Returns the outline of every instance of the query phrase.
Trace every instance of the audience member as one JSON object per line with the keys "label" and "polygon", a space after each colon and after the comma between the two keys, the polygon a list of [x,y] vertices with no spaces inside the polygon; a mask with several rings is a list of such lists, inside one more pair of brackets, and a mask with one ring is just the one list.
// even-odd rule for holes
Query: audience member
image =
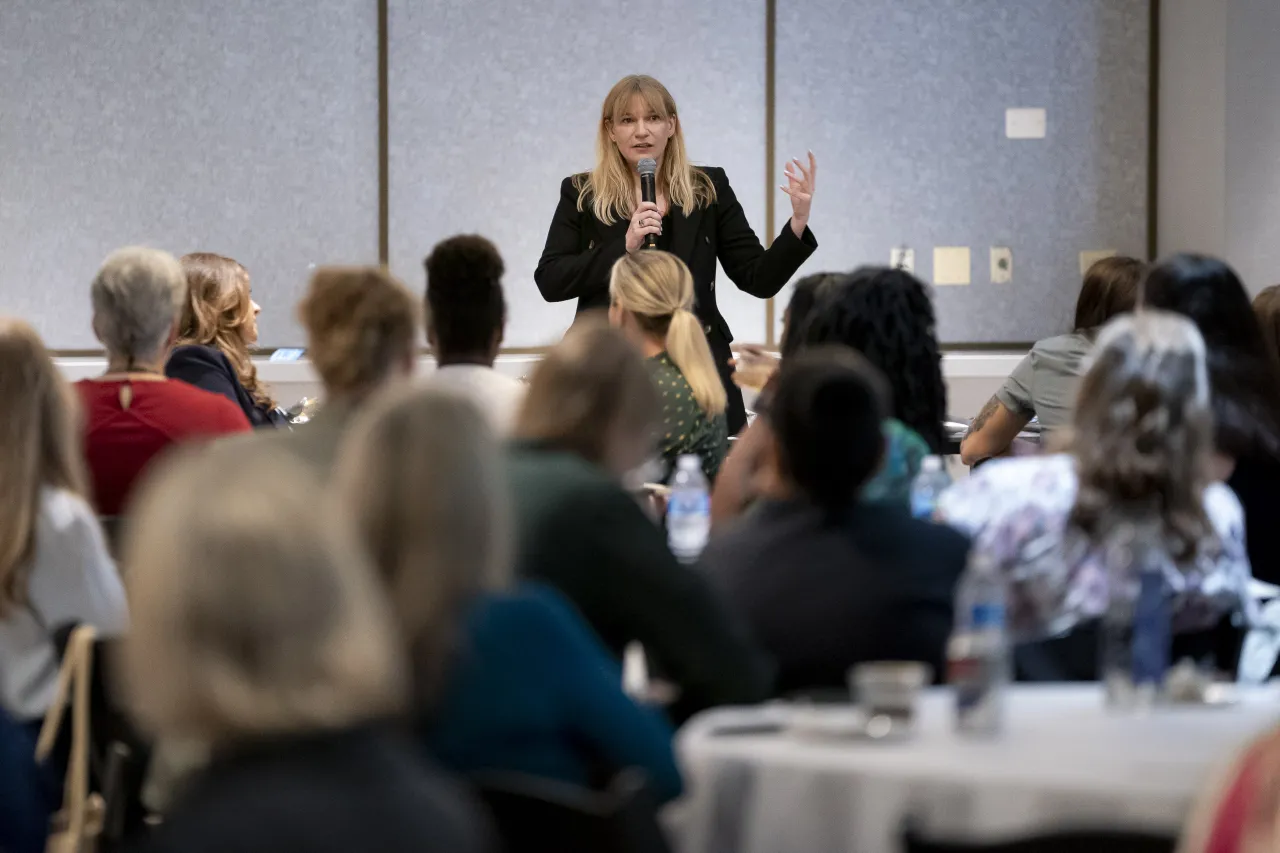
{"label": "audience member", "polygon": [[1280,515],[1280,368],[1269,350],[1243,284],[1231,268],[1216,259],[1193,255],[1178,255],[1159,263],[1151,270],[1143,286],[1142,306],[1172,311],[1190,317],[1205,340],[1217,453],[1214,471],[1226,481],[1244,507],[1249,558],[1256,578],[1273,583],[1280,583],[1280,526],[1274,522]]}
{"label": "audience member", "polygon": [[524,384],[493,369],[502,342],[506,318],[506,305],[501,282],[505,266],[496,246],[480,235],[460,235],[446,239],[435,246],[425,261],[426,279],[427,335],[438,365],[432,382],[464,392],[481,408],[500,435],[509,434],[524,393]]}
{"label": "audience member", "polygon": [[337,458],[339,447],[352,421],[377,391],[412,375],[415,367],[415,347],[420,326],[420,306],[410,292],[385,269],[374,267],[322,267],[313,274],[308,290],[299,306],[299,317],[307,333],[309,359],[324,385],[324,399],[320,410],[310,421],[291,430],[269,433],[265,440],[304,461],[321,480],[327,480]]}
{"label": "audience member", "polygon": [[736,347],[737,353],[733,362],[735,383],[741,387],[758,391],[762,390],[779,367],[780,359],[796,352],[802,341],[802,330],[806,328],[814,307],[826,290],[844,279],[845,275],[838,273],[817,273],[802,278],[793,285],[791,295],[782,317],[783,328],[779,343],[779,355],[775,356],[762,347],[751,344],[743,344]]}
{"label": "audience member", "polygon": [[624,475],[644,462],[654,446],[652,437],[660,416],[659,398],[641,356],[619,333],[595,322],[579,321],[536,369],[516,426],[517,443],[510,460],[518,533],[519,567],[524,576],[554,585],[575,604],[616,657],[630,641],[640,641],[660,673],[682,691],[673,715],[678,719],[712,705],[757,701],[770,690],[769,668],[743,636],[703,576],[675,562],[659,529],[620,484]]}
{"label": "audience member", "polygon": [[17,723],[0,706],[0,849],[8,853],[45,853],[50,817],[61,796],[60,787],[49,767],[38,765],[34,758],[36,738],[30,727]]}
{"label": "audience member", "polygon": [[638,707],[623,692],[619,669],[570,603],[549,587],[512,583],[508,494],[498,445],[482,413],[459,392],[429,387],[393,395],[362,417],[345,447],[338,483],[387,585],[415,670],[420,721],[431,751],[447,766],[459,772],[512,771],[589,785],[597,772],[609,776],[627,767],[646,769],[663,801],[679,795],[681,784],[672,749],[670,727],[658,712]]}
{"label": "audience member", "polygon": [[119,250],[107,258],[92,284],[93,331],[106,350],[107,370],[103,376],[76,383],[84,413],[84,446],[96,509],[104,516],[120,515],[136,481],[153,457],[173,443],[249,430],[248,421],[238,407],[219,396],[164,376],[164,363],[175,338],[178,310],[187,287],[181,267],[172,256],[157,250],[133,247]]}
{"label": "audience member", "polygon": [[53,632],[70,624],[92,624],[106,637],[124,630],[127,616],[124,592],[97,521],[85,498],[83,462],[79,450],[73,397],[36,332],[23,321],[0,318],[0,437],[0,611],[0,707],[21,724],[42,718],[55,697],[59,663]]}
{"label": "audience member", "polygon": [[1226,772],[1218,773],[1202,793],[1189,819],[1178,849],[1183,853],[1273,853],[1280,848],[1280,729],[1273,729],[1256,739],[1240,752]]}
{"label": "audience member", "polygon": [[1264,289],[1255,296],[1252,303],[1255,314],[1259,320],[1265,345],[1269,352],[1280,361],[1280,285],[1272,285]]}
{"label": "audience member", "polygon": [[986,459],[1008,453],[1021,430],[1035,417],[1046,433],[1068,425],[1082,364],[1098,331],[1113,317],[1134,310],[1145,263],[1134,258],[1117,256],[1098,260],[1087,270],[1077,302],[1072,332],[1039,341],[1018,365],[998,392],[988,402],[973,421],[961,445],[961,456],[965,464],[974,465]]}
{"label": "audience member", "polygon": [[259,379],[249,349],[258,339],[257,317],[261,309],[251,298],[249,274],[243,266],[233,259],[209,253],[192,253],[180,258],[188,284],[180,320],[178,341],[165,367],[165,375],[221,395],[238,405],[253,426],[287,426],[288,420]]}
{"label": "audience member", "polygon": [[848,669],[859,662],[882,660],[926,661],[938,675],[944,672],[945,645],[951,630],[954,585],[964,568],[969,543],[952,529],[912,518],[904,506],[858,503],[858,491],[874,476],[884,451],[882,428],[888,387],[862,357],[844,347],[817,347],[787,358],[782,365],[769,402],[753,426],[767,439],[760,470],[760,500],[737,524],[712,541],[702,558],[702,567],[723,586],[736,610],[746,616],[755,636],[778,663],[778,689],[784,693],[805,688],[845,686]]}
{"label": "audience member", "polygon": [[408,682],[388,608],[345,518],[317,510],[318,483],[301,464],[258,443],[183,453],[165,464],[142,492],[124,549],[133,624],[122,645],[123,696],[147,731],[161,742],[204,744],[211,760],[186,781],[168,814],[141,849],[190,853],[375,850],[396,853],[487,850],[487,834],[465,801],[387,721],[403,712]]}
{"label": "audience member", "polygon": [[1154,528],[1155,540],[1164,547],[1176,595],[1175,626],[1185,630],[1210,628],[1222,614],[1241,605],[1250,573],[1244,542],[1244,518],[1239,502],[1225,485],[1207,482],[1212,441],[1204,342],[1190,321],[1167,312],[1147,310],[1113,320],[1098,336],[1092,363],[1082,378],[1073,417],[1071,452],[992,462],[944,493],[939,504],[939,517],[974,537],[974,548],[995,563],[1010,581],[1009,626],[1016,638],[1033,639],[1060,634],[1102,615],[1108,603],[1109,551],[1126,534]]}
{"label": "audience member", "polygon": [[714,481],[727,450],[726,392],[700,323],[691,310],[693,301],[693,278],[684,263],[674,255],[659,250],[626,254],[613,264],[610,280],[610,321],[643,353],[661,399],[662,421],[659,427],[659,445],[665,465],[665,481],[674,470],[678,457],[689,454],[698,456],[708,481]]}

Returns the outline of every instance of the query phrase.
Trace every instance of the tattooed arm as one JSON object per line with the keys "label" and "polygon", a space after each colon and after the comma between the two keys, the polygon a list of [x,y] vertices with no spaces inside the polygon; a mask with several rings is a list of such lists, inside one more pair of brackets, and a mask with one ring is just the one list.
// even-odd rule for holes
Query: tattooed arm
{"label": "tattooed arm", "polygon": [[960,446],[962,462],[971,466],[984,460],[1007,452],[1018,434],[1030,420],[1032,416],[1013,413],[994,396],[987,403],[971,424]]}

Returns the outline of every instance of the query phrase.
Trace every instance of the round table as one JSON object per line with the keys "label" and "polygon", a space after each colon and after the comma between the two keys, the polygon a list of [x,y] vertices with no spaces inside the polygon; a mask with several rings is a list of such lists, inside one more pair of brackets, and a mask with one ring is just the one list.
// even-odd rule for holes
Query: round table
{"label": "round table", "polygon": [[951,693],[942,687],[924,693],[913,735],[896,743],[802,736],[788,732],[756,734],[717,731],[769,720],[784,721],[792,710],[783,705],[711,711],[694,719],[681,731],[678,746],[689,794],[667,814],[669,827],[681,853],[790,853],[804,850],[859,853],[897,852],[904,819],[912,816],[928,834],[951,839],[1006,838],[1075,825],[1139,828],[1177,834],[1193,800],[1210,775],[1252,737],[1280,721],[1280,687],[1242,688],[1239,703],[1228,707],[1175,706],[1136,716],[1107,712],[1099,685],[1016,685],[1009,689],[1005,732],[995,741],[965,739],[954,732]]}

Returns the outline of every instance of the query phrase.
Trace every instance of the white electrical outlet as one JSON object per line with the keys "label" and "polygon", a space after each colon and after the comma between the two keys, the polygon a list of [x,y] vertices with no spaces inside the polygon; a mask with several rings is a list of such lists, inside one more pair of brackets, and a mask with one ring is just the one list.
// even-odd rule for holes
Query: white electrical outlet
{"label": "white electrical outlet", "polygon": [[899,269],[914,274],[915,270],[915,259],[914,250],[905,246],[891,249],[890,267],[894,269]]}

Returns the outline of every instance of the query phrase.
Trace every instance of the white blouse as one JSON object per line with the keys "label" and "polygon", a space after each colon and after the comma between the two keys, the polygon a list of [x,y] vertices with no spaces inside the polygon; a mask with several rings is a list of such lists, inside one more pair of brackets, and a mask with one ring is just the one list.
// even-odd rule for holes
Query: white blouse
{"label": "white blouse", "polygon": [[102,637],[121,634],[127,627],[127,607],[123,586],[95,514],[83,499],[66,490],[44,487],[41,493],[32,564],[28,573],[27,602],[11,607],[0,620],[0,705],[19,722],[41,718],[55,697],[59,662],[52,632],[71,624],[92,624]]}

